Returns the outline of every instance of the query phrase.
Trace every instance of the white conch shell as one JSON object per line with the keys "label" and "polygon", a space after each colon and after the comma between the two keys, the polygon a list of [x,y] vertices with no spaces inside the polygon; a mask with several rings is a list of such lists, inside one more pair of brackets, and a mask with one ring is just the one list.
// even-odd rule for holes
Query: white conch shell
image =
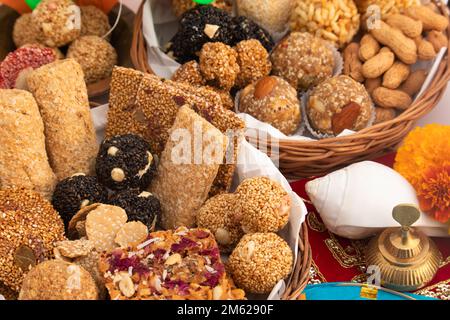
{"label": "white conch shell", "polygon": [[[328,230],[340,236],[352,239],[362,239],[375,234],[385,228],[399,226],[392,217],[392,208],[399,204],[408,203],[418,205],[416,194],[412,186],[402,176],[392,169],[376,162],[364,161],[349,166],[331,173],[326,176],[311,181],[306,184],[306,191]],[[436,221],[422,212],[420,219],[413,225],[430,236],[449,237],[447,226]]]}

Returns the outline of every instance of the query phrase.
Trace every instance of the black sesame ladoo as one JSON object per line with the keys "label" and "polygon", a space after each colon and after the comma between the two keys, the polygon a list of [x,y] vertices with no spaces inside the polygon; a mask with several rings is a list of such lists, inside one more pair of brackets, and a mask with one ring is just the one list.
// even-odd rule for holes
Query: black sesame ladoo
{"label": "black sesame ladoo", "polygon": [[82,208],[94,203],[106,203],[108,198],[108,192],[106,188],[99,183],[95,177],[82,174],[76,174],[59,182],[57,185],[53,194],[52,201],[53,206],[61,216],[66,226],[67,226],[72,217]]}
{"label": "black sesame ladoo", "polygon": [[104,140],[100,147],[96,162],[96,172],[98,180],[104,185],[113,190],[118,191],[132,188],[136,188],[143,190],[149,185],[156,171],[156,162],[153,156],[148,143],[137,135],[128,134],[126,135],[117,136]]}
{"label": "black sesame ladoo", "polygon": [[145,224],[150,230],[154,230],[156,225],[158,227],[161,214],[161,208],[159,200],[149,192],[145,191],[141,192],[136,189],[131,189],[115,194],[111,199],[109,204],[120,207],[126,211],[128,217],[128,221],[139,221]]}

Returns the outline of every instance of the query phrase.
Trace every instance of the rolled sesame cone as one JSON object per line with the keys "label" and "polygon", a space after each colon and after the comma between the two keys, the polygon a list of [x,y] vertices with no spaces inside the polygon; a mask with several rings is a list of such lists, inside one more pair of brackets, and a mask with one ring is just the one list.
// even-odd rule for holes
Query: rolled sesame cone
{"label": "rolled sesame cone", "polygon": [[[188,138],[189,150],[180,150],[179,142],[169,139],[164,150],[157,170],[157,174],[150,187],[150,191],[160,200],[162,212],[162,226],[166,229],[173,229],[180,226],[193,227],[196,222],[196,213],[205,201],[207,197],[218,171],[221,159],[206,159],[203,154],[200,162],[194,157],[195,147],[204,150],[211,148],[225,153],[228,139],[217,129],[187,106],[182,106],[179,111],[169,136],[173,133],[177,135],[181,132],[185,133],[183,139]],[[200,147],[197,143],[199,134],[207,134],[209,139],[202,139]],[[183,154],[191,153],[190,159],[184,158]],[[178,160],[178,156],[183,157]]]}
{"label": "rolled sesame cone", "polygon": [[27,84],[26,80],[29,73],[33,70],[56,60],[57,59],[54,49],[44,47],[37,45],[30,45],[18,49],[8,54],[0,65],[0,72],[4,80],[5,86],[8,88],[27,89]]}
{"label": "rolled sesame cone", "polygon": [[22,187],[38,192],[46,198],[50,198],[56,183],[56,178],[49,164],[45,146],[44,126],[39,111],[38,107],[32,95],[28,92],[14,89],[10,90],[0,89],[0,119],[2,119],[2,124],[0,127],[0,156],[0,187],[4,188],[13,186]]}
{"label": "rolled sesame cone", "polygon": [[69,177],[76,173],[83,173],[88,174],[93,173],[95,160],[98,150],[93,122],[91,117],[87,91],[81,66],[73,59],[57,60],[32,72],[28,78],[28,84],[38,103],[45,127],[46,143],[51,165],[59,180]]}

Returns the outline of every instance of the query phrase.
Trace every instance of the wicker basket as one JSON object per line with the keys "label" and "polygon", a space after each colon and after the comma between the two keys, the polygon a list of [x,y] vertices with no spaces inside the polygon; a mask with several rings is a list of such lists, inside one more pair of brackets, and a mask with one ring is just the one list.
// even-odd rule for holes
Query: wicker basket
{"label": "wicker basket", "polygon": [[[316,141],[302,141],[280,140],[278,152],[280,169],[283,174],[290,178],[300,178],[321,175],[362,160],[373,159],[393,151],[413,127],[415,122],[433,109],[440,100],[450,79],[450,63],[447,51],[436,73],[435,77],[425,93],[418,99],[414,103],[410,108],[394,119],[367,128],[349,136],[323,139]],[[136,17],[134,28],[131,56],[135,67],[140,70],[151,73],[152,71],[148,63],[147,57],[146,46],[142,30],[142,17],[144,0]],[[266,142],[249,139],[251,143],[262,147],[266,150],[270,150],[270,145]],[[448,10],[446,6],[439,2],[440,9],[448,17]],[[450,28],[446,33],[450,34]]]}
{"label": "wicker basket", "polygon": [[[308,238],[308,230],[305,222],[302,226],[300,231],[298,247],[298,255],[297,262],[287,283],[285,292],[282,298],[285,300],[295,300],[300,299],[302,292],[308,283],[310,276],[310,270],[312,262],[311,247]],[[131,58],[136,68],[136,69],[149,73],[153,73],[153,72],[147,61],[147,55],[146,46],[142,31],[142,27],[143,7],[146,1],[144,0],[141,5],[136,15],[132,43]]]}

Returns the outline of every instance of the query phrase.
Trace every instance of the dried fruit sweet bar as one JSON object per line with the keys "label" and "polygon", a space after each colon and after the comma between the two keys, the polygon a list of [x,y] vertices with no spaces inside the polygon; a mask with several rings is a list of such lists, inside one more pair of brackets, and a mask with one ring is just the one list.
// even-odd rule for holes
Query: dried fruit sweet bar
{"label": "dried fruit sweet bar", "polygon": [[219,250],[212,234],[205,229],[188,229],[184,227],[171,231],[159,231],[150,234],[145,242],[133,247],[117,249],[102,255],[99,262],[99,267],[105,279],[107,288],[112,300],[139,299],[194,299],[198,300],[207,299],[245,299],[245,294],[243,290],[235,288],[233,281],[227,276],[224,266],[221,260]]}

